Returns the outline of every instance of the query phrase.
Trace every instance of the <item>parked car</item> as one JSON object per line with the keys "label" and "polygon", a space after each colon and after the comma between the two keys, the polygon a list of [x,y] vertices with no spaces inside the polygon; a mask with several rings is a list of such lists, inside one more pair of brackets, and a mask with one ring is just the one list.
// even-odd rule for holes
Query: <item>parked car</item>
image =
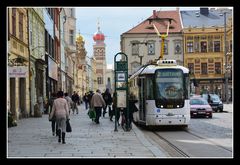
{"label": "parked car", "polygon": [[211,107],[205,99],[201,97],[191,97],[190,100],[190,112],[191,118],[196,117],[205,117],[212,118],[212,109]]}
{"label": "parked car", "polygon": [[[217,94],[209,94],[209,95],[208,97],[208,94],[202,94],[202,97],[206,100],[208,101],[209,100],[209,103],[212,108],[215,112],[220,111],[218,112],[223,112],[223,104],[220,98]],[[207,98],[210,96],[210,100]]]}

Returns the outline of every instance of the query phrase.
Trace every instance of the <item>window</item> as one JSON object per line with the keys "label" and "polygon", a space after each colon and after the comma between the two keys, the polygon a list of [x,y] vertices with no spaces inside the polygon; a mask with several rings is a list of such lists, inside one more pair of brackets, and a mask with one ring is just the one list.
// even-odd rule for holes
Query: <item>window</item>
{"label": "window", "polygon": [[187,42],[187,52],[189,53],[193,53],[193,42]]}
{"label": "window", "polygon": [[168,42],[167,44],[165,40],[164,45],[164,55],[167,55],[168,53]]}
{"label": "window", "polygon": [[181,42],[175,42],[175,54],[181,54],[182,52],[181,46]]}
{"label": "window", "polygon": [[207,63],[201,63],[201,74],[207,74]]}
{"label": "window", "polygon": [[20,13],[19,16],[19,39],[22,40],[23,40],[23,13]]}
{"label": "window", "polygon": [[139,53],[139,44],[137,43],[132,43],[132,55],[138,55]]}
{"label": "window", "polygon": [[214,52],[220,52],[220,41],[214,41]]}
{"label": "window", "polygon": [[202,41],[201,44],[201,52],[207,52],[207,42],[206,41]]}
{"label": "window", "polygon": [[190,74],[194,74],[194,63],[188,63],[188,67],[190,71]]}
{"label": "window", "polygon": [[70,12],[71,16],[71,17],[75,17],[74,9],[70,9],[71,11],[70,10],[71,14]]}
{"label": "window", "polygon": [[12,11],[12,33],[15,37],[16,35],[16,8],[13,8]]}
{"label": "window", "polygon": [[148,48],[148,55],[154,55],[155,53],[155,44],[153,43],[149,43],[147,44]]}
{"label": "window", "polygon": [[215,65],[215,74],[221,74],[221,63],[220,62],[216,62]]}
{"label": "window", "polygon": [[208,37],[208,52],[213,52],[213,37],[214,36],[210,35]]}
{"label": "window", "polygon": [[199,52],[199,36],[194,36],[194,50],[195,48],[194,52]]}
{"label": "window", "polygon": [[69,33],[69,41],[70,45],[74,45],[74,30],[70,30]]}
{"label": "window", "polygon": [[147,80],[147,89],[146,87],[147,99],[150,100],[154,100],[153,89],[153,78],[152,77],[148,77]]}
{"label": "window", "polygon": [[103,80],[102,77],[98,77],[97,80],[98,84],[103,84]]}

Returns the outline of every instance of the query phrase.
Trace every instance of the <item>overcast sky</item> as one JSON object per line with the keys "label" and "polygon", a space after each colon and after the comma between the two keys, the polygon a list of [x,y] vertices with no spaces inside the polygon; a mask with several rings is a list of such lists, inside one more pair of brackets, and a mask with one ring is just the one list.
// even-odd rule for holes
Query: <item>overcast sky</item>
{"label": "overcast sky", "polygon": [[[94,42],[93,37],[94,34],[97,30],[97,24],[98,18],[100,23],[100,29],[105,36],[106,52],[106,60],[107,64],[114,64],[114,55],[120,52],[120,35],[125,32],[129,30],[143,21],[152,15],[153,10],[176,10],[176,7],[144,7],[146,8],[140,7],[99,7],[86,7],[80,8],[79,6],[76,10],[76,24],[77,34],[80,29],[80,33],[83,37],[85,41],[85,47],[87,52],[87,56],[92,57],[93,55],[93,46]],[[184,8],[180,7],[180,10],[187,10],[191,9],[192,10],[199,9],[199,7],[192,7]]]}

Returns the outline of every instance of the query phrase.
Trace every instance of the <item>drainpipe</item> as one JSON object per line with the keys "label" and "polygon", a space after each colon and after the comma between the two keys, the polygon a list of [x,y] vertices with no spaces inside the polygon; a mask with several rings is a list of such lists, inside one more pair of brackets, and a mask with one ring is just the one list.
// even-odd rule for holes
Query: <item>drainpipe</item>
{"label": "drainpipe", "polygon": [[32,63],[30,62],[31,60],[30,55],[31,57],[30,53],[30,49],[29,46],[30,48],[29,42],[30,44],[29,39],[29,9],[27,9],[27,22],[28,36],[28,45],[29,59],[29,67],[28,65],[29,73],[29,109],[30,107],[29,115],[31,118],[32,114],[32,105],[31,107],[32,103],[31,97],[32,99],[31,94],[31,83],[30,85],[31,79],[30,77],[31,69],[30,65]]}

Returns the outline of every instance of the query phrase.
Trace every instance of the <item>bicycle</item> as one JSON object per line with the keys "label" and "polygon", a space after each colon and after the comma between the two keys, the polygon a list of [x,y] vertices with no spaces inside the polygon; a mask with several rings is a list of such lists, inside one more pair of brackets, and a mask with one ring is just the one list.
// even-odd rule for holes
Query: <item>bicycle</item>
{"label": "bicycle", "polygon": [[122,127],[124,131],[130,131],[131,127],[132,128],[130,123],[129,128],[127,125],[127,120],[126,116],[125,112],[126,114],[126,109],[122,109],[120,110],[121,118],[121,127]]}

